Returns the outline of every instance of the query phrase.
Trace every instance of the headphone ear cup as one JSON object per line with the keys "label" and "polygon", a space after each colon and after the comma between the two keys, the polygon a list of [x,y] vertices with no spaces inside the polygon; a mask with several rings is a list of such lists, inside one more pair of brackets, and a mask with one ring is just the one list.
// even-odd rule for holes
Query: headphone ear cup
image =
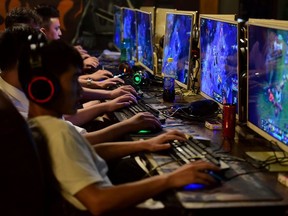
{"label": "headphone ear cup", "polygon": [[22,56],[22,60],[23,60],[19,66],[19,79],[28,98],[34,102],[43,105],[47,105],[59,94],[60,90],[60,84],[58,79],[51,73],[47,71],[47,67],[43,67],[43,61],[42,57],[43,53],[43,49],[46,44],[46,40],[43,40],[44,36],[41,34],[37,35],[39,36],[31,35],[28,38],[28,43],[26,48],[27,54]]}
{"label": "headphone ear cup", "polygon": [[56,80],[51,78],[46,75],[39,75],[32,77],[27,86],[27,93],[29,98],[35,102],[39,104],[46,104],[48,103],[55,98],[58,94],[60,85],[59,84]]}
{"label": "headphone ear cup", "polygon": [[196,49],[198,47],[199,37],[199,30],[197,26],[198,25],[194,25],[192,32],[192,49]]}

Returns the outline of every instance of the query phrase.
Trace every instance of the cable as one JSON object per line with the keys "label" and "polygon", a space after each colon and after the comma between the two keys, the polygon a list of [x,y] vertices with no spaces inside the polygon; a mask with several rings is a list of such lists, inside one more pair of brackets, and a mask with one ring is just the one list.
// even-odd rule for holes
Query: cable
{"label": "cable", "polygon": [[90,5],[92,5],[92,0],[88,0],[88,1],[85,7],[81,17],[79,21],[78,26],[77,26],[75,35],[73,39],[72,40],[72,44],[76,44],[77,38],[78,40],[80,28],[84,19],[85,15],[86,17],[87,12],[90,8]]}
{"label": "cable", "polygon": [[148,177],[153,176],[153,174],[156,170],[157,172],[157,169],[170,164],[178,161],[174,160],[172,160],[158,165],[157,166],[152,168],[153,169],[148,170],[150,171],[144,175],[143,178],[147,178]]}

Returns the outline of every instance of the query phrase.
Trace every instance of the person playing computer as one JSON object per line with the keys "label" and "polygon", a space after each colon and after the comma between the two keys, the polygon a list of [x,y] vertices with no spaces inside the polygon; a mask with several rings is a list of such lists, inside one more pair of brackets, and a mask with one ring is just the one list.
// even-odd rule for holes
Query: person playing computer
{"label": "person playing computer", "polygon": [[[24,94],[18,80],[18,73],[17,64],[19,55],[19,51],[23,44],[26,40],[29,35],[37,35],[41,32],[33,28],[24,24],[18,24],[6,29],[0,37],[0,67],[1,71],[0,76],[0,87],[9,97],[13,103],[26,120],[27,119],[28,111],[28,100]],[[75,125],[73,126],[89,140],[91,144],[95,144],[103,142],[119,140],[126,134],[143,129],[155,128],[154,129],[161,127],[160,123],[152,114],[148,113],[142,113],[122,122],[116,123],[112,125],[97,131],[87,132],[84,128],[78,127]],[[121,101],[117,102],[121,105]]]}
{"label": "person playing computer", "polygon": [[[156,129],[161,127],[160,122],[155,117],[148,113],[139,114],[125,123],[126,127],[124,127],[119,123],[111,125],[111,122],[105,123],[104,126],[112,125],[107,129],[112,136],[105,136],[105,129],[94,133],[95,128],[98,130],[104,127],[103,123],[98,126],[100,122],[93,123],[91,127],[89,122],[105,112],[106,113],[129,105],[133,100],[135,103],[135,98],[130,92],[130,86],[127,87],[113,90],[114,91],[99,90],[100,94],[95,94],[95,92],[89,93],[83,93],[90,97],[89,102],[83,103],[83,108],[78,110],[77,115],[69,116],[65,116],[67,121],[68,120],[73,123],[75,127],[89,139],[93,144],[103,141],[112,141],[119,138],[132,131],[136,132],[141,129]],[[16,24],[25,23],[37,29],[40,29],[42,18],[32,9],[25,7],[19,7],[11,10],[7,15],[5,20],[5,24],[7,27],[11,27]],[[27,99],[24,97],[19,97],[15,100],[15,95],[12,94],[15,101],[18,107],[21,111],[24,117],[26,117],[28,112]],[[97,101],[90,101],[96,99],[107,99],[107,98],[111,100],[107,103],[100,103]],[[97,132],[102,136],[95,136]],[[86,129],[93,133],[87,133]],[[6,59],[6,55],[1,59]],[[85,129],[77,126],[85,127]],[[7,49],[11,49],[8,46]],[[3,73],[3,75],[7,73]],[[10,97],[11,93],[9,93]]]}
{"label": "person playing computer", "polygon": [[[124,142],[115,144],[109,143],[94,146],[94,152],[89,143],[71,126],[62,120],[62,115],[67,114],[72,115],[77,111],[76,105],[80,98],[82,88],[78,81],[78,76],[81,72],[83,66],[83,62],[79,52],[75,50],[72,46],[60,40],[56,40],[42,46],[32,38],[29,45],[22,52],[19,62],[19,80],[26,95],[29,99],[29,125],[38,128],[46,139],[53,166],[53,172],[59,182],[63,197],[77,208],[83,210],[87,210],[94,215],[101,215],[105,213],[131,207],[166,190],[181,187],[190,183],[198,183],[209,185],[214,183],[214,179],[205,171],[210,170],[217,172],[219,168],[209,163],[200,160],[183,166],[176,170],[170,173],[151,177],[130,183],[116,185],[112,185],[107,175],[107,167],[106,162],[123,156],[142,151],[155,151],[167,149],[171,146],[167,142],[174,139],[185,140],[185,135],[177,131],[170,131],[153,138],[131,142]],[[58,91],[54,93],[52,98],[42,103],[38,99],[36,87],[39,74],[34,73],[40,69],[42,72],[41,76],[49,78],[53,76],[53,85],[57,86]],[[36,55],[39,62],[30,59]]]}
{"label": "person playing computer", "polygon": [[[89,71],[88,75],[83,75],[79,76],[79,80],[84,87],[91,88],[106,88],[120,83],[124,84],[123,80],[117,77],[113,78],[113,74],[106,70],[101,70],[93,71],[93,73],[90,73],[91,69],[98,67],[99,62],[97,58],[89,55],[87,51],[83,49],[83,47],[79,45],[75,46],[75,47],[80,53],[84,60],[84,71]],[[56,40],[61,38],[62,33],[60,27],[60,21],[59,19],[60,15],[58,9],[52,5],[44,4],[40,4],[35,7],[35,10],[42,19],[42,24],[40,30],[44,33],[48,40]]]}

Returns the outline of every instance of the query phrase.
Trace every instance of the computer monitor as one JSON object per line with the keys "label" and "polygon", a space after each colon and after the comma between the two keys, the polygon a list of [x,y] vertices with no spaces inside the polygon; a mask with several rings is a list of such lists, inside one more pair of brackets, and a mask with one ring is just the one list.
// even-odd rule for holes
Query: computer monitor
{"label": "computer monitor", "polygon": [[248,33],[248,63],[247,116],[247,126],[255,132],[260,135],[272,144],[275,144],[287,153],[288,149],[288,80],[288,25],[277,21],[271,22],[262,22],[256,22],[248,23],[247,29]]}
{"label": "computer monitor", "polygon": [[236,117],[238,118],[239,106],[238,100],[239,98],[239,44],[239,23],[233,19],[230,18],[210,15],[208,16],[200,14],[199,18],[200,32],[199,46],[200,48],[200,94],[206,98],[211,99],[217,102],[222,109],[224,104],[235,104],[237,111]]}
{"label": "computer monitor", "polygon": [[152,20],[152,15],[151,13],[139,10],[136,10],[137,36],[137,54],[138,64],[143,67],[146,70],[152,74],[154,74],[153,69],[154,66],[153,61],[153,50],[152,33],[153,29]]}
{"label": "computer monitor", "polygon": [[[152,17],[152,38],[153,40],[154,41],[154,32],[155,28],[154,30],[155,26],[155,13],[156,7],[154,6],[141,6],[140,9],[141,11],[145,11],[146,12],[151,13]],[[155,43],[153,42],[153,44]]]}
{"label": "computer monitor", "polygon": [[137,59],[137,52],[136,29],[136,14],[134,9],[123,7],[122,10],[122,41],[125,40],[129,40],[130,43],[129,44],[132,56],[131,57],[130,62],[133,61],[135,62]]}
{"label": "computer monitor", "polygon": [[190,87],[191,61],[192,37],[194,14],[190,13],[179,12],[175,11],[176,12],[168,12],[166,15],[166,23],[163,50],[162,71],[165,71],[167,63],[168,58],[173,58],[174,67],[177,71],[175,80],[178,85],[183,88],[188,90]]}
{"label": "computer monitor", "polygon": [[165,8],[156,8],[155,21],[155,25],[154,27],[155,31],[154,38],[154,43],[158,46],[159,46],[159,42],[161,38],[162,37],[163,37],[165,33],[166,19],[166,13],[171,12],[177,11],[175,10],[177,9]]}
{"label": "computer monitor", "polygon": [[121,48],[121,36],[122,28],[121,30],[122,24],[121,26],[122,18],[122,11],[121,7],[120,7],[116,5],[113,6],[114,16],[114,29],[113,42],[115,47],[119,52]]}

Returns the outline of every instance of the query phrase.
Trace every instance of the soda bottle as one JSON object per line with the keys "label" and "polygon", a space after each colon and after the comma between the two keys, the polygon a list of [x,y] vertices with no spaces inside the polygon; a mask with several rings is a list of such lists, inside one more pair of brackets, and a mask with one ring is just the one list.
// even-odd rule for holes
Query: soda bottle
{"label": "soda bottle", "polygon": [[122,62],[126,62],[128,63],[130,61],[131,57],[131,50],[130,39],[125,38],[125,39],[122,40],[121,46],[121,50],[120,61]]}
{"label": "soda bottle", "polygon": [[164,73],[163,84],[163,100],[166,102],[174,102],[175,98],[175,82],[176,72],[173,63],[173,58],[168,58],[167,61],[166,65],[163,72]]}

